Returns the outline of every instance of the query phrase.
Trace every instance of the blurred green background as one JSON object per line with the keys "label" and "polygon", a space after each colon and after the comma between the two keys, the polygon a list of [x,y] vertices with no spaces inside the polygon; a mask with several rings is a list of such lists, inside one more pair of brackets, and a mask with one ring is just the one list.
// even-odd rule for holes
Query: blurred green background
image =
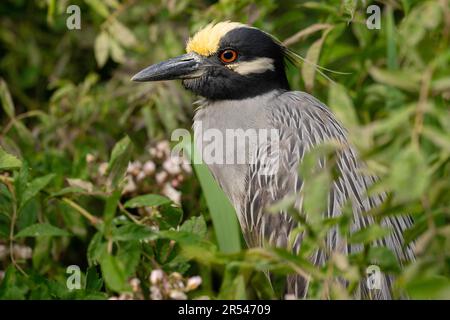
{"label": "blurred green background", "polygon": [[[5,0],[0,5],[0,299],[91,299],[280,298],[281,288],[267,284],[263,271],[270,270],[280,276],[301,270],[311,275],[311,288],[307,298],[350,298],[358,281],[365,279],[365,268],[374,260],[387,272],[396,275],[394,296],[408,295],[413,298],[450,299],[450,46],[450,4],[448,0],[430,1],[407,0],[373,1],[340,0],[326,1],[204,1],[35,0]],[[416,241],[417,260],[401,268],[387,248],[370,248],[369,243],[385,235],[377,225],[362,231],[352,240],[365,244],[365,251],[349,257],[335,256],[322,267],[314,267],[307,261],[308,249],[297,257],[282,249],[245,249],[228,204],[217,190],[204,167],[193,168],[175,163],[169,158],[171,133],[177,128],[190,128],[195,98],[176,82],[137,84],[130,81],[131,76],[145,66],[182,53],[188,37],[211,21],[238,21],[256,26],[272,34],[309,61],[340,73],[323,71],[334,83],[324,77],[310,64],[288,67],[291,88],[309,92],[327,104],[349,130],[350,136],[371,171],[381,178],[376,187],[390,192],[386,205],[370,213],[377,217],[408,212],[415,218],[415,227],[405,233],[406,242]],[[81,10],[81,30],[66,28],[67,8],[75,3]],[[380,29],[368,30],[366,7],[375,3],[381,10]],[[69,265],[77,265],[81,272],[79,289],[69,290],[68,282],[77,285],[78,279],[66,271]],[[307,237],[305,241],[310,251],[321,245],[320,239]],[[345,277],[351,285],[345,289],[333,280],[337,276]],[[327,230],[329,223],[318,221],[312,228]],[[344,227],[347,215],[335,222]]]}

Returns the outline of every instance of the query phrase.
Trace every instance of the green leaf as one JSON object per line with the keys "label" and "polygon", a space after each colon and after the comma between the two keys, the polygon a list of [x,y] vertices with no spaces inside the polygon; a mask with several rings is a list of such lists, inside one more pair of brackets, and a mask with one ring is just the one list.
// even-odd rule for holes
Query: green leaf
{"label": "green leaf", "polygon": [[167,204],[160,207],[159,211],[161,215],[156,215],[155,219],[156,219],[159,225],[160,230],[163,230],[172,228],[176,228],[180,223],[182,219],[183,213],[183,211],[178,207],[173,206],[169,204]]}
{"label": "green leaf", "polygon": [[37,222],[37,217],[40,210],[40,202],[35,198],[29,201],[20,209],[17,220],[17,224],[18,230],[21,230]]}
{"label": "green leaf", "polygon": [[127,241],[140,240],[138,241],[147,240],[154,240],[158,238],[158,234],[149,228],[148,226],[140,225],[133,223],[128,223],[124,225],[113,229],[112,234],[112,239],[115,241]]}
{"label": "green leaf", "polygon": [[107,198],[103,215],[104,219],[104,226],[105,234],[109,234],[111,224],[114,217],[116,213],[117,208],[120,198],[121,194],[120,190],[116,190]]}
{"label": "green leaf", "polygon": [[114,291],[119,292],[125,291],[128,287],[126,282],[127,278],[124,268],[119,262],[116,257],[109,254],[104,254],[100,260],[100,264],[103,277],[108,288]]}
{"label": "green leaf", "polygon": [[0,147],[0,170],[6,170],[20,168],[22,164],[20,159],[19,161],[19,159],[3,150],[4,149]]}
{"label": "green leaf", "polygon": [[158,124],[158,120],[154,117],[152,109],[152,103],[150,103],[141,108],[141,114],[146,128],[148,139],[152,139],[155,137],[157,130]]}
{"label": "green leaf", "polygon": [[64,230],[54,226],[47,223],[37,223],[39,224],[34,224],[22,230],[15,235],[15,238],[26,237],[30,237],[51,236],[68,236],[72,235],[68,232]]}
{"label": "green leaf", "polygon": [[338,119],[347,127],[354,127],[358,125],[358,121],[356,113],[354,107],[353,102],[351,98],[347,92],[346,88],[340,84],[336,83],[329,86],[328,105],[333,111]]}
{"label": "green leaf", "polygon": [[386,28],[387,58],[387,63],[388,69],[393,70],[397,69],[397,56],[396,33],[394,20],[394,16],[392,6],[388,5],[386,8]]}
{"label": "green leaf", "polygon": [[12,264],[10,264],[5,273],[4,277],[0,283],[0,300],[24,300],[29,289],[28,285],[26,283],[22,277]]}
{"label": "green leaf", "polygon": [[130,241],[126,242],[120,242],[119,247],[116,257],[119,262],[123,267],[124,272],[126,277],[128,277],[134,274],[139,263],[141,254],[141,244],[137,241]]}
{"label": "green leaf", "polygon": [[159,237],[174,240],[182,245],[191,246],[200,246],[202,242],[202,237],[201,239],[199,235],[193,233],[184,231],[167,230],[163,230],[159,232]]}
{"label": "green leaf", "polygon": [[[303,202],[302,209],[307,215],[307,218],[310,223],[316,227],[321,228],[320,225],[323,221],[323,213],[326,209],[329,191],[331,184],[333,165],[337,150],[337,146],[331,143],[324,143],[313,148],[306,153],[302,162],[299,167],[299,173],[305,183],[301,192],[304,198]],[[320,159],[327,159],[329,165],[323,168],[319,168],[319,163]]]}
{"label": "green leaf", "polygon": [[109,50],[109,37],[107,33],[103,31],[96,37],[94,47],[95,59],[96,57],[97,64],[100,68],[104,66],[108,58]]}
{"label": "green leaf", "polygon": [[118,63],[124,63],[126,59],[125,58],[125,54],[124,50],[117,41],[115,41],[112,37],[109,42],[111,51],[111,56],[112,60]]}
{"label": "green leaf", "polygon": [[28,201],[35,196],[43,189],[48,185],[55,176],[55,174],[49,174],[42,177],[37,178],[30,182],[26,188],[22,196],[20,206],[21,208]]}
{"label": "green leaf", "polygon": [[370,126],[370,130],[375,134],[386,133],[397,129],[405,125],[403,124],[408,121],[410,116],[414,112],[415,108],[412,106],[407,107],[401,110],[397,110],[384,119],[373,122]]}
{"label": "green leaf", "polygon": [[55,3],[58,1],[54,0],[50,0],[48,1],[47,18],[47,23],[52,26],[54,25],[54,20],[56,9],[57,4]]}
{"label": "green leaf", "polygon": [[125,208],[129,208],[146,207],[159,206],[172,203],[171,202],[171,200],[163,196],[155,194],[146,194],[148,195],[144,195],[138,196],[127,201],[124,205]]}
{"label": "green leaf", "polygon": [[[360,47],[364,48],[371,44],[371,40],[373,36],[373,34],[372,30],[368,29],[366,25],[361,23],[351,23],[351,26],[353,33],[358,40]],[[358,19],[363,19],[364,17],[362,13],[357,11],[355,15],[357,20]]]}
{"label": "green leaf", "polygon": [[301,7],[303,7],[307,9],[309,9],[326,12],[326,13],[335,15],[336,13],[336,6],[331,5],[315,1],[309,1],[307,2],[301,3]]}
{"label": "green leaf", "polygon": [[13,123],[13,125],[21,141],[26,144],[30,146],[33,145],[35,140],[33,135],[31,132],[22,122],[15,120]]}
{"label": "green leaf", "polygon": [[371,247],[368,254],[368,258],[371,264],[375,264],[379,266],[382,270],[387,271],[399,271],[400,267],[397,259],[395,255],[389,248],[385,247]]}
{"label": "green leaf", "polygon": [[409,296],[414,299],[442,299],[446,300],[450,299],[450,281],[448,277],[438,276],[431,276],[425,277],[425,275],[419,276],[407,284],[407,291]]}
{"label": "green leaf", "polygon": [[47,236],[44,236],[40,237],[34,238],[34,242],[35,242],[33,249],[32,263],[33,267],[37,270],[42,268],[49,263],[51,258],[50,258],[48,253],[51,251],[52,241],[52,237]]}
{"label": "green leaf", "polygon": [[433,91],[438,92],[442,92],[449,91],[450,89],[450,77],[443,77],[432,81],[431,83],[431,87]]}
{"label": "green leaf", "polygon": [[103,285],[103,280],[99,275],[97,271],[97,267],[92,266],[90,267],[89,267],[86,273],[86,280],[85,289],[89,291],[100,291]]}
{"label": "green leaf", "polygon": [[0,100],[3,108],[5,112],[10,118],[14,118],[15,114],[15,111],[13,102],[9,91],[6,82],[2,79],[0,77]]}
{"label": "green leaf", "polygon": [[412,0],[401,0],[402,5],[403,9],[404,10],[406,14],[408,14],[412,3]]}
{"label": "green leaf", "polygon": [[87,253],[87,257],[89,265],[90,266],[92,266],[99,262],[101,258],[106,251],[106,243],[103,239],[103,235],[101,232],[97,232],[92,238],[88,246]]}
{"label": "green leaf", "polygon": [[342,3],[342,4],[344,11],[344,12],[349,16],[345,18],[349,20],[350,21],[352,21],[354,19],[354,15],[358,4],[357,1],[353,0],[343,0]]}
{"label": "green leaf", "polygon": [[392,188],[396,195],[397,199],[404,201],[409,200],[418,199],[423,193],[428,186],[429,178],[426,161],[422,153],[415,148],[412,147],[402,151],[395,159],[390,171],[389,180],[389,186]]}
{"label": "green leaf", "polygon": [[368,70],[370,74],[375,81],[401,89],[406,91],[415,93],[419,90],[421,78],[421,73],[413,73],[412,71],[400,70],[396,71],[379,69],[380,68],[372,67]]}
{"label": "green leaf", "polygon": [[425,126],[422,132],[425,137],[431,141],[438,147],[442,148],[448,152],[450,152],[450,134],[447,134],[433,127],[429,126]]}
{"label": "green leaf", "polygon": [[239,265],[236,263],[229,263],[226,268],[223,281],[221,286],[219,298],[227,300],[243,299],[247,299],[245,287],[245,279],[243,275],[239,273]]}
{"label": "green leaf", "polygon": [[187,155],[191,160],[192,164],[205,196],[208,207],[211,215],[218,244],[221,251],[227,253],[231,253],[240,251],[241,245],[240,235],[241,233],[236,214],[234,209],[226,196],[220,188],[208,169],[205,164],[199,161],[200,157],[198,153],[196,153],[195,147],[189,138],[183,137],[182,145]]}
{"label": "green leaf", "polygon": [[[206,224],[203,217],[199,216],[200,217],[193,217],[187,221],[176,231],[172,229],[170,230],[160,230],[158,233],[159,237],[162,238],[174,240],[181,245],[186,247],[190,247],[194,246],[200,248],[212,250],[212,244],[205,240],[207,232]],[[191,248],[189,249],[195,250],[195,248]]]}
{"label": "green leaf", "polygon": [[108,18],[109,15],[109,11],[107,7],[103,1],[99,0],[85,0],[86,3],[96,12],[101,16],[104,18]]}
{"label": "green leaf", "polygon": [[354,233],[349,237],[349,241],[347,242],[354,244],[354,243],[358,243],[369,244],[390,234],[391,230],[382,227],[376,224],[375,224],[360,230]]}
{"label": "green leaf", "polygon": [[133,33],[126,27],[123,24],[116,20],[113,20],[110,25],[109,28],[111,34],[119,43],[125,47],[130,47],[137,44],[137,40]]}
{"label": "green leaf", "polygon": [[402,42],[402,46],[406,49],[410,51],[416,46],[425,38],[427,34],[432,34],[429,31],[435,28],[440,24],[443,14],[439,2],[435,1],[422,1],[419,5],[415,6],[403,20],[400,25],[398,34]]}
{"label": "green leaf", "polygon": [[114,147],[112,151],[110,160],[108,166],[108,189],[112,190],[117,188],[119,184],[122,180],[125,174],[127,167],[129,161],[131,156],[132,145],[131,141],[128,136],[126,136],[118,142]]}
{"label": "green leaf", "polygon": [[325,170],[321,170],[321,172],[305,179],[305,183],[303,187],[302,193],[304,197],[303,204],[303,209],[306,213],[311,224],[312,225],[317,225],[322,223],[323,217],[321,213],[325,211],[330,187],[331,183],[330,174]]}
{"label": "green leaf", "polygon": [[188,220],[183,223],[180,228],[180,231],[183,231],[198,235],[202,238],[205,238],[207,233],[207,228],[206,223],[203,216],[194,216]]}
{"label": "green leaf", "polygon": [[320,54],[324,41],[331,28],[324,31],[320,39],[316,40],[309,48],[306,54],[305,60],[308,60],[303,65],[301,69],[301,73],[305,84],[305,88],[307,92],[311,92],[313,90],[314,84],[315,75]]}

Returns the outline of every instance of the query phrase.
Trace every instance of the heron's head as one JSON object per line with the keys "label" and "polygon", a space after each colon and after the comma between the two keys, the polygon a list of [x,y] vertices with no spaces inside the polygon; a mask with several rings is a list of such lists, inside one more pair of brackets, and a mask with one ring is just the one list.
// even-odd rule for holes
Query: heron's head
{"label": "heron's head", "polygon": [[212,100],[229,99],[242,99],[263,94],[275,89],[288,89],[288,84],[285,73],[284,66],[285,48],[270,35],[258,29],[237,22],[222,22],[215,24],[209,24],[189,39],[186,48],[186,54],[149,66],[135,75],[131,80],[138,81],[154,81],[182,79],[183,85],[194,93]]}

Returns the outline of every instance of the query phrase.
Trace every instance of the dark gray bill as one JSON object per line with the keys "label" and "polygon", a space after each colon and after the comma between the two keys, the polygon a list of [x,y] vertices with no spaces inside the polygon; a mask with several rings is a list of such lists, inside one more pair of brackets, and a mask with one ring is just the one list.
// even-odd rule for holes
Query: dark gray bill
{"label": "dark gray bill", "polygon": [[168,80],[179,79],[185,79],[199,77],[203,72],[203,59],[199,56],[193,53],[189,53],[150,66],[142,70],[133,76],[131,80],[139,82]]}

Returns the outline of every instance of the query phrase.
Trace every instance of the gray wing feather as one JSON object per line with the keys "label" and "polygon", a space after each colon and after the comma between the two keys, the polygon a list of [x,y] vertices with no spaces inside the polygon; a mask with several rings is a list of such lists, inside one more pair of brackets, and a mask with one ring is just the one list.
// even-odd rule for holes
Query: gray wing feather
{"label": "gray wing feather", "polygon": [[[301,190],[303,183],[298,174],[298,167],[306,152],[316,145],[326,141],[336,140],[344,147],[337,154],[337,164],[340,175],[332,184],[328,198],[328,205],[324,216],[330,218],[339,216],[342,208],[347,201],[351,201],[353,213],[352,233],[373,223],[373,217],[363,213],[381,204],[385,198],[384,193],[367,197],[367,190],[375,181],[377,177],[362,175],[363,164],[359,162],[355,151],[348,143],[346,132],[326,106],[310,95],[302,92],[285,92],[272,99],[267,107],[270,111],[272,127],[279,131],[280,144],[276,154],[279,158],[278,167],[273,175],[260,175],[261,171],[270,161],[258,161],[250,165],[246,180],[246,194],[242,202],[242,228],[248,245],[252,247],[269,245],[287,248],[290,233],[297,225],[293,218],[284,211],[277,214],[267,214],[264,209],[288,195]],[[392,229],[392,234],[374,244],[388,247],[396,254],[400,262],[414,259],[412,247],[403,248],[402,232],[411,226],[412,221],[407,215],[384,218],[381,224]],[[322,265],[334,250],[346,254],[354,253],[362,249],[360,245],[348,245],[334,227],[326,237],[326,249],[317,251],[312,258],[313,264]],[[307,291],[308,281],[300,276],[288,276],[287,291],[303,298]],[[386,276],[382,280],[382,289],[372,298],[381,299],[392,298],[389,289],[393,278]],[[266,159],[274,156],[269,143],[257,149],[256,159]],[[302,233],[293,240],[293,250],[297,253],[301,245]],[[365,298],[369,296],[365,285],[361,283],[359,297]],[[296,204],[297,208],[302,208],[302,199],[298,198]],[[319,165],[323,167],[325,162],[321,161]]]}

